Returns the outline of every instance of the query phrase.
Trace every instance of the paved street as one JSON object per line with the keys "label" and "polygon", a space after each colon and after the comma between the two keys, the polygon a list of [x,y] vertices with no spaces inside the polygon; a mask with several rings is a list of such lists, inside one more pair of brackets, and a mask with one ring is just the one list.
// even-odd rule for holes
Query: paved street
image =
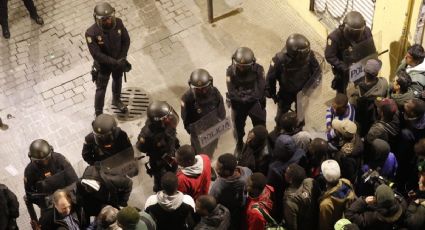
{"label": "paved street", "polygon": [[[10,128],[0,132],[0,181],[14,191],[20,199],[21,206],[19,224],[22,229],[29,229],[29,218],[22,199],[23,193],[23,171],[29,160],[27,156],[29,145],[33,139],[43,138],[50,142],[56,151],[65,155],[75,167],[79,176],[86,165],[81,159],[81,150],[85,135],[89,134],[94,114],[93,104],[94,94],[94,85],[91,81],[90,71],[92,59],[86,45],[84,35],[85,31],[93,22],[93,9],[97,1],[88,0],[34,0],[39,12],[46,24],[40,27],[31,20],[21,0],[9,0],[9,20],[11,39],[7,40],[0,38],[0,117]],[[266,70],[273,55],[282,48],[283,42],[289,34],[297,32],[306,35],[310,40],[312,47],[319,55],[323,56],[324,40],[296,14],[285,1],[277,0],[237,0],[215,0],[216,16],[235,10],[233,15],[211,24],[207,21],[206,0],[119,0],[111,3],[130,32],[131,44],[128,60],[132,63],[133,69],[127,76],[128,81],[122,87],[140,87],[149,94],[151,100],[166,100],[179,112],[180,103],[179,98],[188,87],[187,80],[192,70],[196,68],[206,68],[214,78],[214,83],[224,96],[226,91],[225,78],[225,70],[231,62],[231,55],[238,46],[247,46],[252,48],[256,55],[258,63],[263,64]],[[307,108],[306,129],[319,135],[324,129],[325,102],[332,98],[333,92],[329,90],[330,78],[329,67],[325,65],[325,73],[323,82],[313,95]],[[142,167],[140,175],[134,179],[134,187],[129,204],[142,207],[147,196],[151,194],[152,182]],[[120,121],[119,125],[129,134],[132,143],[136,143],[136,138],[145,121],[145,117],[131,121]],[[221,139],[215,156],[227,152],[233,152],[234,142],[231,132],[227,132]],[[267,127],[273,129],[276,106],[269,99],[267,103],[268,120]],[[180,123],[177,134],[182,144],[189,143],[189,137]],[[111,99],[111,91],[109,85],[106,102],[109,106]],[[111,113],[111,108],[105,108],[106,113]],[[246,129],[252,127],[249,121]]]}

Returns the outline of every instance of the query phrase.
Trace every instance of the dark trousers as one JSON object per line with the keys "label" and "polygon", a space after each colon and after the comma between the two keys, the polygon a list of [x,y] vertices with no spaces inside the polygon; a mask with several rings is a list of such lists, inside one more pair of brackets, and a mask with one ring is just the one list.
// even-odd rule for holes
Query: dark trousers
{"label": "dark trousers", "polygon": [[348,85],[349,81],[349,77],[348,74],[344,74],[336,73],[334,71],[334,78],[332,81],[331,85],[332,89],[336,90],[337,94],[338,93],[346,94],[346,92]]}
{"label": "dark trousers", "polygon": [[250,116],[253,126],[260,125],[265,125],[266,121],[266,110],[261,106],[259,102],[249,103],[238,103],[232,102],[232,118],[234,125],[234,135],[237,141],[242,141],[245,134],[244,130],[247,117]]}
{"label": "dark trousers", "polygon": [[[0,24],[4,26],[8,26],[8,5],[7,7],[8,0],[0,0]],[[34,18],[38,16],[36,8],[34,4],[33,0],[23,0],[24,4],[28,11],[31,17]]]}
{"label": "dark trousers", "polygon": [[122,85],[122,79],[123,73],[120,71],[104,71],[100,70],[96,82],[95,104],[94,106],[96,111],[103,111],[104,103],[105,96],[107,87],[109,80],[110,75],[112,74],[112,89],[113,97],[114,99],[118,99],[120,97]]}
{"label": "dark trousers", "polygon": [[277,124],[281,116],[289,111],[293,102],[296,102],[297,93],[283,93],[279,94],[278,106],[276,115],[275,120],[276,124]]}

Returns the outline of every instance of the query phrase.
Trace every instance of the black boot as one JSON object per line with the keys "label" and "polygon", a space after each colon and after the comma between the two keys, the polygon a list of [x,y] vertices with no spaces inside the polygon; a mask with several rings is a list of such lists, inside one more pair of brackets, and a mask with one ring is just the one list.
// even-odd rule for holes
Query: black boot
{"label": "black boot", "polygon": [[8,26],[9,25],[2,25],[2,33],[4,38],[9,39],[11,35],[10,36],[10,32]]}
{"label": "black boot", "polygon": [[126,113],[128,110],[127,106],[123,103],[118,95],[113,96],[112,105],[116,106],[118,110],[119,110],[123,113]]}
{"label": "black boot", "polygon": [[96,117],[104,113],[103,112],[102,110],[101,110],[95,110],[95,115]]}
{"label": "black boot", "polygon": [[36,15],[37,16],[31,16],[31,18],[37,23],[35,24],[42,25],[44,24],[44,21],[40,16]]}

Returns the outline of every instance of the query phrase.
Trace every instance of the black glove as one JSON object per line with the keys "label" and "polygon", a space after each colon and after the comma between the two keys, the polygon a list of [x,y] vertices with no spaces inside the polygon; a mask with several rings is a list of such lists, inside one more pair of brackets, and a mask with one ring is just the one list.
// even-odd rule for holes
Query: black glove
{"label": "black glove", "polygon": [[126,65],[126,59],[122,58],[120,59],[118,59],[117,62],[117,69],[124,71],[123,70],[125,69]]}

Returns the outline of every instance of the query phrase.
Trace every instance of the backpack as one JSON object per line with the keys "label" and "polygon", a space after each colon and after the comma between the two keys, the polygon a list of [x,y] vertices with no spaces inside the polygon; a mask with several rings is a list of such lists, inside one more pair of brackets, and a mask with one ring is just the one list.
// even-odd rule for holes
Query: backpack
{"label": "backpack", "polygon": [[253,208],[259,211],[261,214],[265,219],[267,223],[265,227],[265,230],[285,230],[285,228],[281,225],[283,224],[278,224],[273,218],[258,205],[254,205]]}

